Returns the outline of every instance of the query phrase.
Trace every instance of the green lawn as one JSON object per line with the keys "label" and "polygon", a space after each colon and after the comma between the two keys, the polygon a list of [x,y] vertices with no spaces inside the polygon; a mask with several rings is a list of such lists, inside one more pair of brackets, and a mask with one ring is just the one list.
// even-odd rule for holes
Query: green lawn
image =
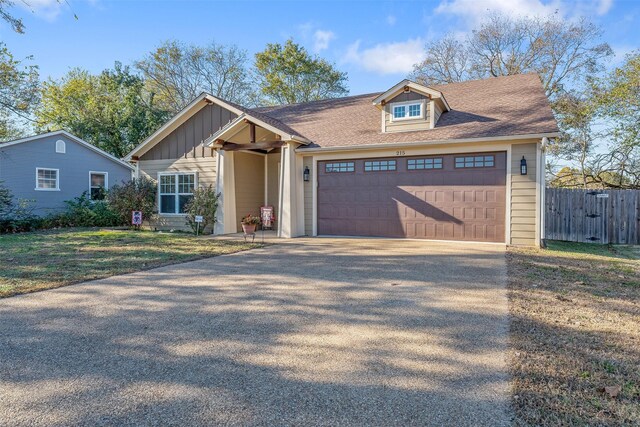
{"label": "green lawn", "polygon": [[222,241],[180,233],[161,233],[141,231],[87,229],[70,229],[53,231],[26,233],[11,235],[0,235],[0,298],[19,294],[54,288],[74,283],[143,270],[150,268],[250,249],[261,245],[227,241]]}
{"label": "green lawn", "polygon": [[585,244],[560,242],[549,242],[547,249],[510,248],[508,253],[509,291],[511,317],[510,338],[511,342],[510,363],[513,380],[513,403],[516,414],[515,425],[540,426],[573,425],[577,426],[640,425],[640,247]]}

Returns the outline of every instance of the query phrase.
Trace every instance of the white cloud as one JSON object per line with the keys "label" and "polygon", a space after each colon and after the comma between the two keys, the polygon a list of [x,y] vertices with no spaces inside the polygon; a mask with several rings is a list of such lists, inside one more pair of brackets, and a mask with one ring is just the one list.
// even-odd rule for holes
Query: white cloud
{"label": "white cloud", "polygon": [[390,26],[394,26],[397,21],[397,20],[396,16],[392,15],[388,15],[386,19],[388,25]]}
{"label": "white cloud", "polygon": [[368,71],[375,72],[379,74],[407,74],[413,70],[413,65],[421,61],[424,57],[424,42],[420,37],[402,42],[388,43],[378,44],[370,48],[360,49],[360,39],[349,46],[346,53],[341,61],[357,65]]}
{"label": "white cloud", "polygon": [[314,52],[319,53],[320,51],[328,49],[330,42],[336,38],[335,34],[331,31],[325,30],[316,30],[313,35],[314,45]]}
{"label": "white cloud", "polygon": [[442,0],[435,9],[435,13],[442,14],[449,14],[459,16],[466,20],[469,24],[476,24],[484,18],[488,12],[502,13],[513,17],[532,16],[546,16],[558,13],[566,17],[573,17],[592,14],[605,15],[611,8],[614,0]]}

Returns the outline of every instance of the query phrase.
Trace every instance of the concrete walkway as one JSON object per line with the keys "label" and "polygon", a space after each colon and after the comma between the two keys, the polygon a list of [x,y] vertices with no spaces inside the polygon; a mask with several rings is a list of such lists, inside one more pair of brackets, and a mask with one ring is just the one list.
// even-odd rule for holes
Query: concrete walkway
{"label": "concrete walkway", "polygon": [[281,245],[0,300],[0,425],[255,425],[496,426],[510,424],[508,379],[505,361],[507,326],[504,248],[496,245],[461,244],[369,239],[297,239]]}

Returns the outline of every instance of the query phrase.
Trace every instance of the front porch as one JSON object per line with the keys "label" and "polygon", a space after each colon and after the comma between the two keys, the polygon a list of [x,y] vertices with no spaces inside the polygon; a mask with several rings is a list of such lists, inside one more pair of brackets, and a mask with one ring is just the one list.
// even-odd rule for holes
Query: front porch
{"label": "front porch", "polygon": [[280,237],[296,237],[304,234],[303,189],[302,180],[303,173],[302,158],[294,151],[300,144],[275,128],[264,124],[260,125],[245,117],[240,116],[204,142],[217,152],[216,190],[222,194],[215,234],[219,236],[235,236],[242,231],[241,218],[249,214],[260,217],[260,206],[272,206],[276,221],[273,225],[271,238]]}

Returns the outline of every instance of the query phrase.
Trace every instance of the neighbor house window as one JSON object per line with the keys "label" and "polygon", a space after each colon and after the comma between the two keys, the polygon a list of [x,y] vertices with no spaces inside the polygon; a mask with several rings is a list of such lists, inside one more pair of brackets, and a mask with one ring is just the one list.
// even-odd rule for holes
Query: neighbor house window
{"label": "neighbor house window", "polygon": [[393,120],[418,119],[423,117],[423,102],[413,102],[411,103],[405,103],[398,105],[393,105],[392,110]]}
{"label": "neighbor house window", "polygon": [[410,170],[439,169],[443,168],[442,158],[419,158],[417,159],[409,159],[407,162],[407,169]]}
{"label": "neighbor house window", "polygon": [[36,190],[49,191],[55,191],[59,190],[59,169],[36,168]]}
{"label": "neighbor house window", "polygon": [[57,140],[56,143],[56,153],[66,153],[66,145],[65,141],[61,140]]}
{"label": "neighbor house window", "polygon": [[332,163],[325,163],[325,172],[328,173],[352,172],[354,172],[355,168],[354,162],[336,162]]}
{"label": "neighbor house window", "polygon": [[474,156],[455,157],[455,168],[472,168],[493,167],[495,163],[495,159],[494,155],[478,155]]}
{"label": "neighbor house window", "polygon": [[379,171],[396,171],[396,160],[377,160],[375,161],[364,161],[364,172]]}
{"label": "neighbor house window", "polygon": [[90,195],[92,200],[103,200],[105,196],[105,190],[107,187],[107,172],[90,172]]}
{"label": "neighbor house window", "polygon": [[185,213],[184,207],[193,196],[196,180],[194,173],[174,173],[168,174],[164,173],[159,175],[159,212],[162,214],[181,214]]}

